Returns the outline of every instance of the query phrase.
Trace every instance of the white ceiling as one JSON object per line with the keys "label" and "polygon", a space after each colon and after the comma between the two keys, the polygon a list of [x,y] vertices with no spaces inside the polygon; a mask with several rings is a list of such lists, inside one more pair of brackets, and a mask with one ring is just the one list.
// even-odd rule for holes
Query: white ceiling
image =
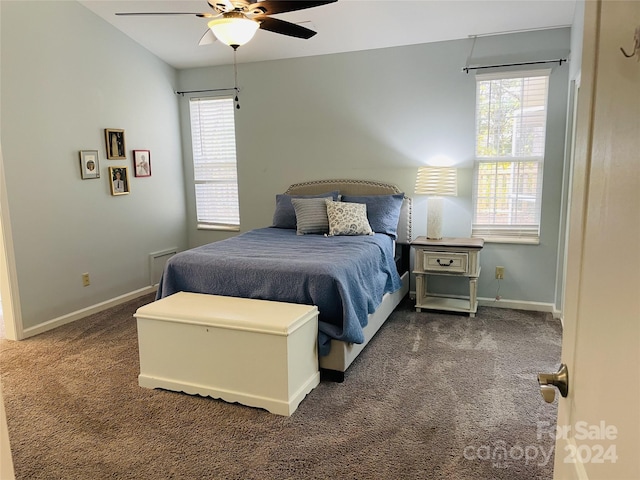
{"label": "white ceiling", "polygon": [[[339,0],[335,3],[304,10],[274,15],[274,17],[294,23],[311,22],[303,25],[318,32],[313,38],[304,40],[259,30],[251,41],[238,49],[237,55],[239,63],[355,51],[467,38],[471,36],[568,26],[572,23],[576,0]],[[161,16],[116,16],[115,12],[211,12],[205,0],[83,0],[82,4],[107,21],[163,60],[178,69],[229,64],[233,63],[233,50],[220,42],[199,46],[200,39],[207,29],[207,20],[193,15]]]}

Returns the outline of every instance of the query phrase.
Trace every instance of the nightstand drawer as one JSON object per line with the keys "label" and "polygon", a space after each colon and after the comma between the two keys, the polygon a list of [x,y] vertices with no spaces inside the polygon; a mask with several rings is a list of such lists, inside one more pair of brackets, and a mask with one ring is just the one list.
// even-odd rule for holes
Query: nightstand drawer
{"label": "nightstand drawer", "polygon": [[438,272],[467,273],[468,271],[468,253],[429,252],[422,252],[422,261],[419,266],[424,271]]}

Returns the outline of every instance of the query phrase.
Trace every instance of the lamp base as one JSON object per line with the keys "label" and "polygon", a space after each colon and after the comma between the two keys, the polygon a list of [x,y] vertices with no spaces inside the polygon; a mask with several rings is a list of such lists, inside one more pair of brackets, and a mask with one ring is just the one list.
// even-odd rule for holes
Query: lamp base
{"label": "lamp base", "polygon": [[429,197],[427,205],[427,239],[438,240],[442,239],[442,223],[443,201],[443,197]]}

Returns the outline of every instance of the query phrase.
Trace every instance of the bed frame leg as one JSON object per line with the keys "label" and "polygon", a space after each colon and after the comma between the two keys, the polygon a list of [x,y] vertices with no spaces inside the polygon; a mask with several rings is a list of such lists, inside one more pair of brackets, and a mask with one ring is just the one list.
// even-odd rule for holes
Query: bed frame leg
{"label": "bed frame leg", "polygon": [[341,371],[332,370],[328,369],[320,369],[321,380],[326,381],[339,383],[343,383],[345,378],[345,373]]}

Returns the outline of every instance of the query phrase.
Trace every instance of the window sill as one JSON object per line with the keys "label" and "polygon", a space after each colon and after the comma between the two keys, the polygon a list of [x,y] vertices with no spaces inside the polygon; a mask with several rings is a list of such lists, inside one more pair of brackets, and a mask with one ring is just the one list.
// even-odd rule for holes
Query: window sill
{"label": "window sill", "polygon": [[495,237],[485,236],[486,237],[472,235],[472,238],[483,238],[485,243],[496,243],[511,244],[534,245],[539,245],[540,243],[539,237],[531,238],[517,238],[501,237],[493,236]]}
{"label": "window sill", "polygon": [[240,226],[224,225],[202,224],[197,224],[197,230],[223,231],[227,231],[238,232],[240,231]]}

